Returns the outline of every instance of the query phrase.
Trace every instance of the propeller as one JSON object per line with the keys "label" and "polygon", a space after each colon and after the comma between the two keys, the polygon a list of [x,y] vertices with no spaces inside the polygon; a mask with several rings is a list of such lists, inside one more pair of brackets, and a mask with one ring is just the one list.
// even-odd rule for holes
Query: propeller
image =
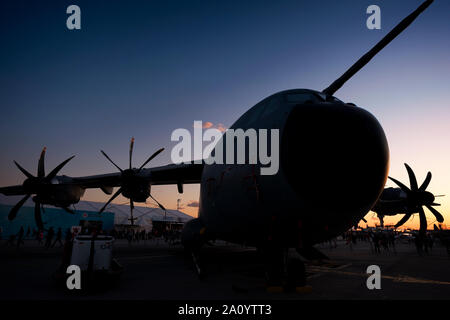
{"label": "propeller", "polygon": [[[64,161],[55,168],[47,175],[45,175],[45,159],[46,147],[44,147],[38,161],[37,177],[33,175],[21,166],[15,160],[14,162],[17,167],[27,178],[23,183],[23,186],[26,193],[25,197],[20,200],[11,210],[8,216],[8,220],[14,220],[16,217],[18,212],[23,205],[31,196],[33,194],[39,195],[41,193],[46,191],[46,185],[49,185],[59,172],[68,162],[74,158],[74,155]],[[36,224],[40,230],[44,230],[41,213],[41,204],[39,201],[39,197],[32,197],[35,204],[34,213]],[[70,212],[71,210],[67,208],[62,208]]]}
{"label": "propeller", "polygon": [[[102,149],[101,152],[121,173],[122,186],[111,197],[100,210],[99,213],[102,213],[110,203],[124,191],[124,185],[131,185],[136,182],[137,179],[139,179],[139,175],[143,168],[152,160],[164,150],[164,148],[160,148],[155,152],[138,168],[132,168],[132,159],[135,139],[133,137],[130,142],[129,155],[129,164],[128,169],[124,170],[117,165]],[[133,196],[129,197],[130,201],[130,221],[133,226],[135,218],[133,218],[134,202],[132,197]],[[149,195],[158,205],[161,209],[165,210],[164,206],[157,201],[150,193]]]}
{"label": "propeller", "polygon": [[436,206],[440,206],[440,204],[434,202],[435,196],[431,192],[425,191],[431,180],[432,176],[431,172],[428,172],[426,177],[422,184],[418,186],[416,177],[412,169],[405,163],[405,165],[408,175],[410,183],[410,188],[409,188],[399,181],[391,177],[389,177],[393,182],[399,186],[402,191],[406,193],[407,197],[407,204],[408,212],[403,217],[395,226],[396,228],[404,224],[414,213],[418,212],[420,220],[420,233],[425,233],[427,229],[427,222],[425,213],[423,207],[424,206],[430,211],[432,212],[438,222],[442,223],[444,220],[443,216],[437,210],[432,207]]}

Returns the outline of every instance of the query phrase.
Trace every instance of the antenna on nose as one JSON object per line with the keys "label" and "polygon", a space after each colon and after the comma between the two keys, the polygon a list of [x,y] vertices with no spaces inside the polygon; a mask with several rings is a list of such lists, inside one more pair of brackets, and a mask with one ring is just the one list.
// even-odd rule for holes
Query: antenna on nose
{"label": "antenna on nose", "polygon": [[328,95],[333,95],[336,91],[342,87],[345,82],[346,82],[361,69],[379,52],[394,39],[403,31],[425,10],[434,0],[427,0],[420,5],[415,11],[405,18],[368,52],[363,56],[346,71],[341,77],[336,80],[328,87],[321,92]]}

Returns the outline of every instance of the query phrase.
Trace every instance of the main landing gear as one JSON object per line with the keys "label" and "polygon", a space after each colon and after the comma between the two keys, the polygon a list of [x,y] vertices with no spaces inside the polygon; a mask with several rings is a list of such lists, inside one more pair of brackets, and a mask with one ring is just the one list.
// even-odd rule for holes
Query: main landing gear
{"label": "main landing gear", "polygon": [[266,290],[273,293],[282,292],[290,292],[307,293],[312,291],[312,287],[306,284],[306,271],[304,263],[300,258],[293,257],[289,257],[289,251],[287,248],[269,247],[264,250],[263,251],[265,259],[266,271]]}

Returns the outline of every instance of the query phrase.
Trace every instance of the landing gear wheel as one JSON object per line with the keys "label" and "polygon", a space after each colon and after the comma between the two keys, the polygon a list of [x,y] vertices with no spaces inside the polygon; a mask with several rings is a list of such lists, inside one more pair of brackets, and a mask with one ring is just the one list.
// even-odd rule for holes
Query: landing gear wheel
{"label": "landing gear wheel", "polygon": [[278,248],[267,248],[265,253],[266,263],[266,270],[267,292],[279,292],[283,291],[284,262],[285,258],[283,250]]}

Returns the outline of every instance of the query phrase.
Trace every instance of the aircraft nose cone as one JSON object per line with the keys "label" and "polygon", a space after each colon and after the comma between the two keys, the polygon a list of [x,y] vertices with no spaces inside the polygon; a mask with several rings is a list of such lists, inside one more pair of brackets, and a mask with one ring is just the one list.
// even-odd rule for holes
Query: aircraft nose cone
{"label": "aircraft nose cone", "polygon": [[429,205],[433,203],[434,203],[435,199],[434,195],[431,193],[426,191],[424,195],[425,204]]}
{"label": "aircraft nose cone", "polygon": [[28,178],[23,182],[23,186],[26,191],[29,192],[34,192],[39,185],[40,180],[39,182],[38,178]]}
{"label": "aircraft nose cone", "polygon": [[389,162],[389,151],[387,141],[383,129],[374,116],[359,107],[342,104],[318,104],[316,105],[300,105],[294,108],[288,118],[282,139],[281,152],[281,162],[286,178],[294,189],[306,208],[313,211],[323,219],[328,219],[329,224],[353,225],[369,211],[381,192],[386,182]]}

